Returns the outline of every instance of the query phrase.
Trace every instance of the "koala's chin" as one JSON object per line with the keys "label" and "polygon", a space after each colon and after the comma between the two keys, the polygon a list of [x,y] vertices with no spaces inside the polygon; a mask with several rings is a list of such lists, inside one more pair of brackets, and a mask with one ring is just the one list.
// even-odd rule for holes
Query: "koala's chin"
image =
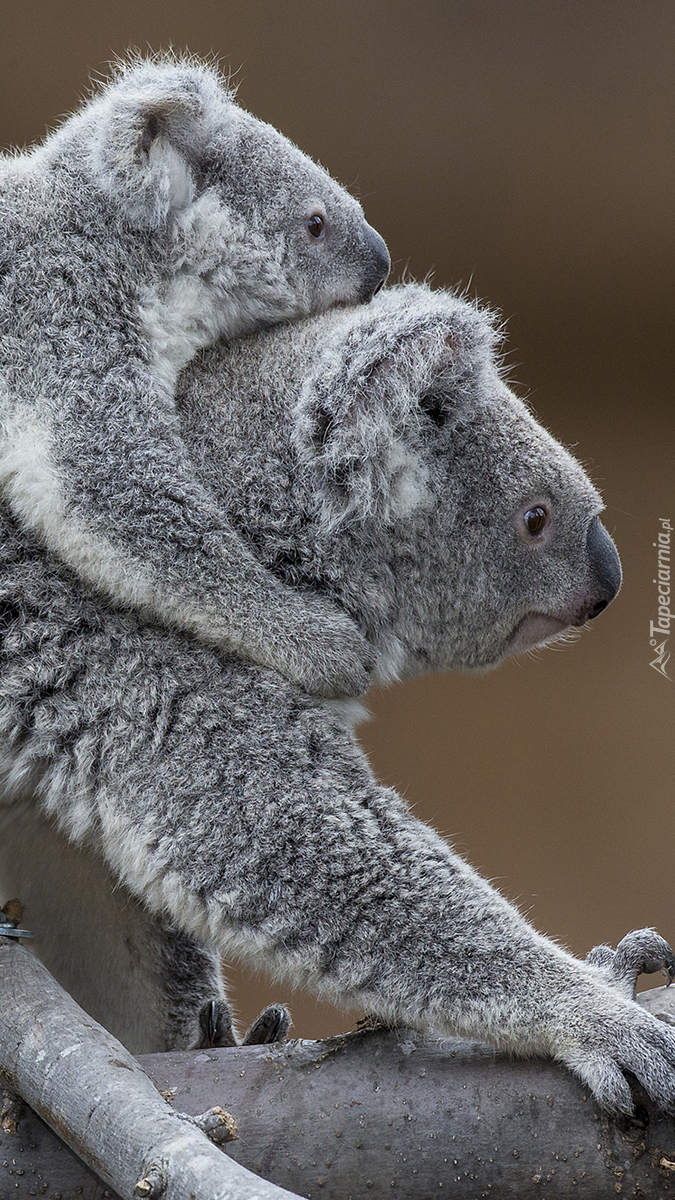
{"label": "koala's chin", "polygon": [[519,622],[510,638],[510,643],[506,652],[507,656],[516,655],[525,651],[548,644],[566,630],[573,628],[572,624],[552,615],[538,612],[530,612]]}
{"label": "koala's chin", "polygon": [[[514,628],[504,636],[493,638],[465,654],[454,654],[452,660],[445,665],[445,669],[463,672],[478,673],[490,671],[496,668],[507,659],[569,638],[570,634],[579,629],[579,625],[570,620],[536,611],[530,611],[518,621]],[[416,672],[411,670],[408,677],[413,677]]]}

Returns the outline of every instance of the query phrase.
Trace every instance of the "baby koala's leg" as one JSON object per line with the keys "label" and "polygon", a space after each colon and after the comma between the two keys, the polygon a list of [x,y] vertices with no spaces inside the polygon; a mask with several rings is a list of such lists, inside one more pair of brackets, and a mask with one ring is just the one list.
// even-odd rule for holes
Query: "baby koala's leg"
{"label": "baby koala's leg", "polygon": [[640,975],[661,972],[669,987],[675,977],[675,954],[666,941],[652,927],[629,932],[619,943],[616,950],[607,945],[601,945],[593,948],[586,957],[586,962],[598,968],[602,973],[606,982],[630,999],[635,999],[637,991],[637,980]]}

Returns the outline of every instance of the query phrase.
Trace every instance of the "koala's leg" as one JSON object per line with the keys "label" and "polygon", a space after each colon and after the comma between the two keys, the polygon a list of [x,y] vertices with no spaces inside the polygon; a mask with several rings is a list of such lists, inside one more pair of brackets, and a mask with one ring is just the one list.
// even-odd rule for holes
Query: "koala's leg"
{"label": "koala's leg", "polygon": [[[48,424],[23,410],[14,421],[4,420],[0,481],[15,516],[24,528],[38,534],[51,551],[84,581],[116,603],[188,632],[205,641],[276,669],[311,693],[327,696],[356,695],[366,691],[376,655],[347,614],[326,599],[296,591],[279,580],[258,561],[198,479],[177,431],[175,415],[167,412],[167,399],[157,396],[132,361],[125,365],[125,378],[89,381],[97,403],[67,405],[67,384],[61,380],[66,396],[58,399],[63,406]],[[126,396],[129,408],[119,421],[100,416],[120,409],[120,396]]]}
{"label": "koala's leg", "polygon": [[[225,1026],[232,1031],[231,1017],[223,989],[219,957],[197,939],[151,912],[113,878],[106,863],[90,850],[73,846],[40,812],[35,802],[0,803],[0,896],[21,896],[36,938],[25,946],[34,951],[77,1002],[134,1053],[190,1048],[201,1041],[200,1018],[207,996],[219,1011],[219,1034]],[[236,1044],[218,1039],[209,1044]]]}

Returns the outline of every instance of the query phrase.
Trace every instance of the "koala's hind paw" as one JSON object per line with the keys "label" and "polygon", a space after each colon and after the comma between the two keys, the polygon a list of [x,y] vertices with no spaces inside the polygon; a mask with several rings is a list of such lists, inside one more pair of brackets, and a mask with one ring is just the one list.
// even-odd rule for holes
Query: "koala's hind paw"
{"label": "koala's hind paw", "polygon": [[615,952],[606,944],[593,948],[586,957],[586,962],[600,969],[605,981],[629,998],[634,999],[636,995],[636,986],[639,975],[662,972],[669,987],[675,977],[675,954],[666,941],[652,927],[630,932],[619,943]]}
{"label": "koala's hind paw", "polygon": [[232,1013],[225,999],[219,998],[210,1001],[203,1005],[199,1014],[200,1037],[194,1049],[201,1049],[217,1047],[232,1047],[237,1045],[237,1040],[235,1036],[232,1024]]}
{"label": "koala's hind paw", "polygon": [[284,1005],[272,1004],[263,1010],[239,1043],[233,1028],[231,1011],[227,1002],[222,997],[210,1001],[203,1005],[199,1015],[200,1037],[195,1049],[222,1047],[234,1047],[238,1045],[254,1045],[275,1043],[285,1039],[292,1023],[290,1012]]}
{"label": "koala's hind paw", "polygon": [[247,1045],[269,1044],[284,1041],[287,1036],[292,1023],[290,1011],[285,1005],[273,1004],[264,1009],[248,1030],[242,1039],[241,1044]]}

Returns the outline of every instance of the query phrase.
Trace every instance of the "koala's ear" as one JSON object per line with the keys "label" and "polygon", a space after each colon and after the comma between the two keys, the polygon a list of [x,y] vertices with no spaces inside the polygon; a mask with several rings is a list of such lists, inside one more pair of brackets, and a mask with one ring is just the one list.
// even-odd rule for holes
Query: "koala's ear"
{"label": "koala's ear", "polygon": [[194,89],[178,86],[167,86],[160,89],[113,89],[98,102],[95,120],[91,122],[89,134],[89,160],[94,181],[121,206],[129,223],[143,227],[158,227],[172,214],[186,208],[194,198],[196,189],[194,169],[203,137],[204,114],[201,98]]}
{"label": "koala's ear", "polygon": [[329,338],[302,389],[295,415],[294,439],[301,461],[313,470],[332,520],[348,517],[392,519],[406,514],[426,500],[428,475],[421,448],[420,432],[426,417],[424,400],[432,394],[437,407],[461,356],[457,324],[441,301],[431,302],[429,293],[413,287],[393,291],[367,308],[321,320],[338,324],[338,337]]}

